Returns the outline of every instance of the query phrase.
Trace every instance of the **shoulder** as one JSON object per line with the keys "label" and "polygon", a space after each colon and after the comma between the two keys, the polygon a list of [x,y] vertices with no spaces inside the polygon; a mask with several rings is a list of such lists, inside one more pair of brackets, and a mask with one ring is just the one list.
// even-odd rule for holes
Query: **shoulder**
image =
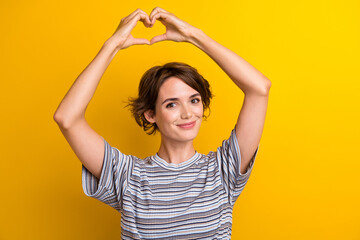
{"label": "shoulder", "polygon": [[215,165],[215,166],[219,165],[217,163],[217,156],[216,152],[212,151],[211,151],[206,154],[201,154],[201,157],[199,161],[200,163],[204,162],[207,163],[208,166]]}
{"label": "shoulder", "polygon": [[133,163],[133,167],[139,171],[142,172],[147,172],[148,170],[148,168],[152,168],[154,167],[153,156],[149,156],[144,158],[136,157],[138,156],[129,155],[130,158]]}
{"label": "shoulder", "polygon": [[209,152],[209,153],[205,155],[204,153],[203,156],[204,157],[209,159],[212,158],[216,158],[216,152],[212,151]]}

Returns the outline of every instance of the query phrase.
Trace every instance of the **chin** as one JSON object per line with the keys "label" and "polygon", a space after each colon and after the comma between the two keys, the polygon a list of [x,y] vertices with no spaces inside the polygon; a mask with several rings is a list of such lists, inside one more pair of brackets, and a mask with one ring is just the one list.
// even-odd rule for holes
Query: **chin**
{"label": "chin", "polygon": [[198,121],[195,126],[193,128],[189,129],[184,129],[177,127],[179,126],[174,125],[167,129],[163,129],[164,131],[159,130],[162,136],[163,137],[169,140],[172,139],[172,141],[182,142],[186,142],[193,141],[197,136],[199,132],[201,126]]}
{"label": "chin", "polygon": [[186,130],[179,133],[179,139],[182,139],[184,141],[190,141],[194,140],[197,136],[199,131],[199,129],[193,129],[191,130]]}

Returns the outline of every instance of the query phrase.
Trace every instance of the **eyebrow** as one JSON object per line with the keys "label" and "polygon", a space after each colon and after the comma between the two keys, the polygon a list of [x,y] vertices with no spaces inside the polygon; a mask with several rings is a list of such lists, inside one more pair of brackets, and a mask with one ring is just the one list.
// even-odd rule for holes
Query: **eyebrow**
{"label": "eyebrow", "polygon": [[[180,99],[177,98],[168,98],[161,103],[163,104],[170,101],[176,101]],[[200,93],[197,93],[192,95],[188,98],[194,98],[192,97],[200,96]]]}

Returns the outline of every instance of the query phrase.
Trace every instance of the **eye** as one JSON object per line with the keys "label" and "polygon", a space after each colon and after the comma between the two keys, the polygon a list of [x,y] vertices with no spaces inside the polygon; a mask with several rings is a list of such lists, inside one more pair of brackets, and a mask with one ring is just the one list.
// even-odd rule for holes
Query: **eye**
{"label": "eye", "polygon": [[196,103],[200,102],[200,99],[199,98],[195,98],[191,100],[192,103]]}
{"label": "eye", "polygon": [[174,103],[170,103],[166,105],[166,108],[171,108],[176,106],[176,104]]}

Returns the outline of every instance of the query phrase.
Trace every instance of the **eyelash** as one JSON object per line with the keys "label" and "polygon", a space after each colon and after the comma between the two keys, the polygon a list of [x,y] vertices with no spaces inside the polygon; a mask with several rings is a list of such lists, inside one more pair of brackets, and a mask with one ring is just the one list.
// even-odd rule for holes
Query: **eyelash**
{"label": "eyelash", "polygon": [[193,103],[195,103],[192,101],[196,100],[195,104],[196,103],[200,102],[200,99],[196,98],[195,98],[190,101]]}
{"label": "eyelash", "polygon": [[[200,99],[196,98],[195,98],[191,100],[191,103],[195,104],[200,102]],[[172,106],[176,104],[175,103],[170,103],[166,105],[166,108],[171,108],[175,106]],[[196,100],[196,102],[193,101]]]}
{"label": "eyelash", "polygon": [[166,108],[170,108],[174,106],[171,106],[176,103],[170,103],[166,105]]}

